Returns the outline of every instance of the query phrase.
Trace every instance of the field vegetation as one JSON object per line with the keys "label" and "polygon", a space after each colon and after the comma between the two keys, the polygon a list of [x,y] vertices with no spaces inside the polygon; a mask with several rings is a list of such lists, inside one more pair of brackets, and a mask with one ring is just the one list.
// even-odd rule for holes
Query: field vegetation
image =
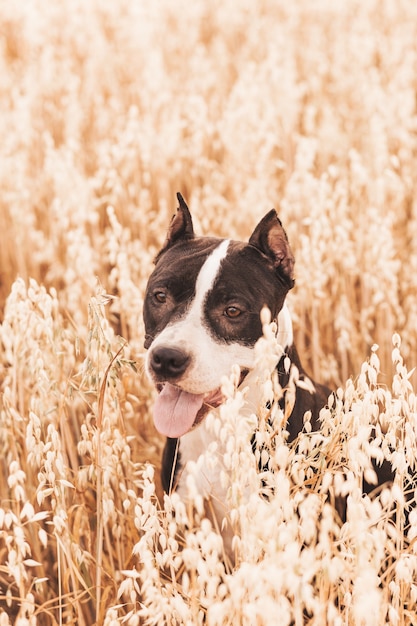
{"label": "field vegetation", "polygon": [[[413,0],[193,0],[119,0],[0,1],[0,626],[157,624],[367,626],[417,624],[417,512],[405,516],[406,502],[414,499],[413,473],[417,457],[417,400],[414,390],[417,359],[417,3]],[[176,205],[177,190],[188,200],[198,233],[247,239],[260,218],[274,206],[286,229],[296,257],[296,286],[289,296],[297,346],[311,375],[336,390],[320,433],[309,433],[308,423],[296,446],[287,446],[278,399],[281,392],[271,372],[277,347],[269,324],[258,346],[258,371],[265,396],[255,424],[233,372],[224,386],[226,402],[205,424],[229,442],[226,456],[207,450],[211,462],[221,464],[228,489],[235,564],[224,558],[222,539],[190,480],[188,504],[162,493],[158,473],[163,442],[152,425],[153,390],[144,376],[142,304],[146,281]],[[372,462],[390,461],[397,472],[393,485],[377,489],[373,498],[362,496],[363,480],[374,481]],[[256,427],[260,458],[265,447],[271,450],[270,466],[259,476],[250,441]],[[345,521],[340,518],[340,498],[346,503]]]}

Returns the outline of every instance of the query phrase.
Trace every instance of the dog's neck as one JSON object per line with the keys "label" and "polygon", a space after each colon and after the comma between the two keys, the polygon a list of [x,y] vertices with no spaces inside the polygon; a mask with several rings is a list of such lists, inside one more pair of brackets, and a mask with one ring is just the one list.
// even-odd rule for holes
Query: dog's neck
{"label": "dog's neck", "polygon": [[[281,363],[283,364],[285,358],[288,352],[292,349],[293,343],[293,330],[291,316],[287,305],[285,303],[278,315],[277,322],[276,346],[274,350],[275,359],[271,358],[268,367],[264,363],[261,368],[257,367],[256,362],[253,369],[251,369],[241,383],[240,388],[245,391],[245,405],[241,412],[243,416],[249,416],[257,413],[263,400],[263,384],[265,381],[260,377],[270,376],[275,369],[279,372]],[[269,371],[266,370],[269,366]]]}

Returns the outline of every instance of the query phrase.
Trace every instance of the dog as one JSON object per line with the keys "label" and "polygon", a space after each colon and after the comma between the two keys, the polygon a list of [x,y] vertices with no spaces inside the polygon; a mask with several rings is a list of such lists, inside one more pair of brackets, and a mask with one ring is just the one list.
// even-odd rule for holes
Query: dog
{"label": "dog", "polygon": [[[154,422],[158,431],[167,438],[163,454],[161,477],[164,490],[169,493],[174,489],[185,494],[184,471],[189,461],[196,461],[209,445],[211,436],[200,425],[209,411],[222,403],[221,383],[224,376],[229,376],[235,363],[240,367],[242,384],[254,366],[254,346],[262,334],[261,310],[267,306],[278,327],[278,342],[283,346],[283,353],[277,364],[278,379],[284,393],[280,403],[284,409],[290,375],[287,358],[298,369],[298,383],[286,426],[289,441],[294,440],[303,427],[305,412],[310,411],[312,429],[319,429],[319,413],[328,401],[331,390],[308,377],[303,368],[293,340],[291,317],[285,301],[288,292],[294,285],[294,258],[285,231],[274,209],[268,212],[256,227],[247,243],[226,239],[196,236],[190,212],[181,194],[177,194],[179,206],[171,222],[164,245],[157,255],[154,269],[147,284],[144,305],[146,372],[159,391],[154,408]],[[213,475],[212,469],[205,467],[198,488],[205,497],[212,497],[218,517],[225,513],[223,492],[218,475]]]}

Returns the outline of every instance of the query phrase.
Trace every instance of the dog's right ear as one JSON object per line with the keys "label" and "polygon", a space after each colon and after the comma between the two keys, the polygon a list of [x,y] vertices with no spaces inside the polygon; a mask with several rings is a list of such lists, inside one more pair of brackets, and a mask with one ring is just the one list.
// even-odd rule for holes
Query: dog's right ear
{"label": "dog's right ear", "polygon": [[290,247],[286,233],[277,215],[275,210],[271,210],[260,222],[255,229],[248,242],[259,250],[271,261],[276,272],[290,290],[294,285],[294,257]]}
{"label": "dog's right ear", "polygon": [[180,206],[177,208],[177,212],[173,217],[171,221],[163,247],[159,252],[154,262],[156,262],[158,259],[165,251],[176,243],[182,240],[192,239],[194,236],[194,232],[191,214],[187,205],[184,199],[180,193],[177,193],[177,198]]}

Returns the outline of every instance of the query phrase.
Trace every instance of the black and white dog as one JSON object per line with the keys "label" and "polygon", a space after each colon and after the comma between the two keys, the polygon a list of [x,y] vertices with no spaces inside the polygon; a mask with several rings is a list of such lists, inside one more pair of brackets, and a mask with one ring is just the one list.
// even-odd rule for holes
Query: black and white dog
{"label": "black and white dog", "polygon": [[[148,282],[144,306],[146,361],[146,371],[160,392],[154,408],[154,422],[158,431],[167,437],[162,466],[162,483],[166,493],[177,487],[181,493],[183,482],[183,471],[188,461],[197,459],[208,448],[210,436],[204,428],[198,428],[208,411],[222,402],[221,385],[222,377],[230,375],[233,364],[239,365],[243,377],[254,367],[254,345],[262,335],[261,310],[265,305],[278,325],[278,341],[285,351],[277,364],[280,385],[284,391],[283,406],[289,378],[288,367],[284,367],[284,360],[287,356],[298,370],[295,401],[286,426],[291,442],[303,428],[305,411],[311,411],[312,429],[318,428],[319,411],[327,402],[331,390],[308,379],[303,369],[294,344],[290,314],[285,303],[285,297],[294,284],[294,258],[285,232],[274,210],[270,211],[257,226],[247,243],[225,239],[195,236],[190,212],[181,195],[177,194],[180,206],[171,223],[164,246],[156,257],[155,268]],[[204,496],[212,496],[218,504],[223,496],[219,479],[207,467],[198,486]]]}

